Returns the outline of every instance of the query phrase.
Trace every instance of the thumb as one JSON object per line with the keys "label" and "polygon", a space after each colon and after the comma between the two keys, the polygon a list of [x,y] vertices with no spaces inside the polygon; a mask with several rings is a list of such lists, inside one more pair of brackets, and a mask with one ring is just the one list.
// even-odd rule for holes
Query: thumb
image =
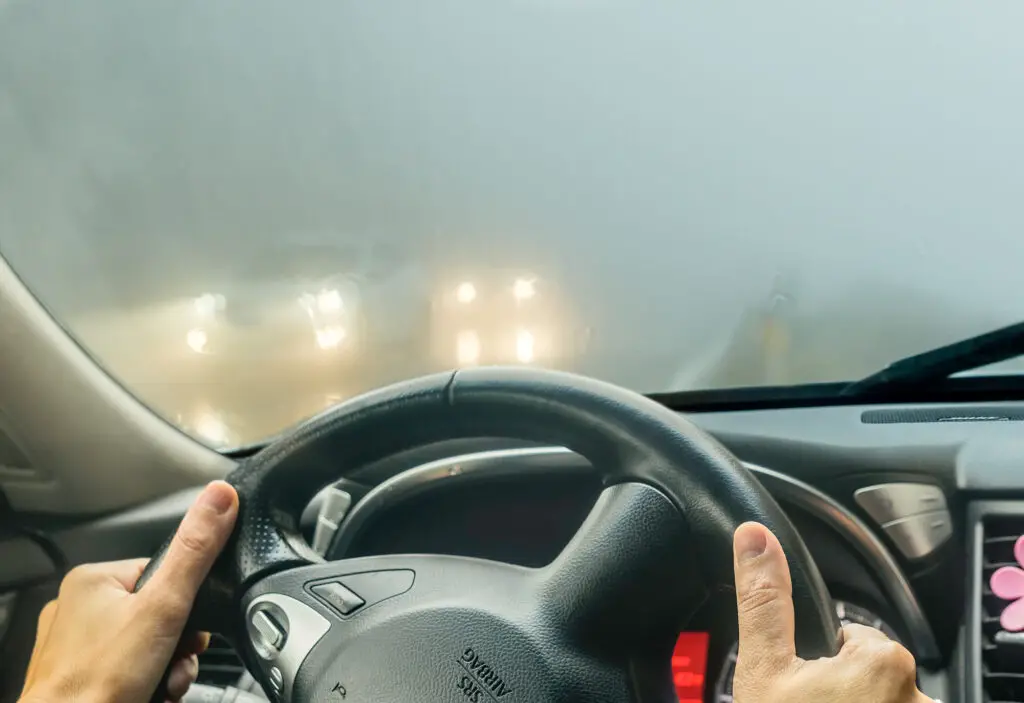
{"label": "thumb", "polygon": [[162,560],[146,587],[139,595],[155,604],[175,626],[184,627],[197,593],[232,532],[238,511],[238,497],[233,487],[224,481],[214,481],[207,486],[189,509],[179,526]]}
{"label": "thumb", "polygon": [[739,526],[734,535],[734,559],[739,629],[739,644],[738,657],[741,663],[754,661],[774,669],[789,665],[795,658],[795,633],[791,578],[786,557],[778,540],[770,530],[760,524],[749,522]]}

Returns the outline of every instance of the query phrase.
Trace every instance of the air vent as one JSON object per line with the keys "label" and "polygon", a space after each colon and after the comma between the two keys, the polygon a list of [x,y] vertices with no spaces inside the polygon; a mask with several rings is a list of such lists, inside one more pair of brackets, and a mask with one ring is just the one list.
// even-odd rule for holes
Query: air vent
{"label": "air vent", "polygon": [[958,422],[1013,422],[1024,421],[1024,407],[992,406],[951,406],[947,407],[931,407],[867,410],[862,413],[861,420],[863,424],[900,424]]}
{"label": "air vent", "polygon": [[985,701],[991,703],[1024,702],[1024,632],[1014,633],[1003,630],[998,619],[1009,603],[992,594],[990,583],[991,576],[1000,567],[1018,565],[1014,556],[1014,546],[1017,540],[1024,532],[1024,517],[989,517],[984,524],[984,533],[982,575],[981,641],[982,647],[982,685]]}
{"label": "air vent", "polygon": [[239,657],[229,642],[219,635],[214,634],[211,638],[210,644],[206,652],[199,656],[199,668],[198,683],[214,686],[234,686],[245,670]]}

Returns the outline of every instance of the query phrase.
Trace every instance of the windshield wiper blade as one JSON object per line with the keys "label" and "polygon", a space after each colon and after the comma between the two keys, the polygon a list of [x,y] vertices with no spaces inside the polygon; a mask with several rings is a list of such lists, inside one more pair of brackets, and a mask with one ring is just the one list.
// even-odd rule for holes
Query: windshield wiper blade
{"label": "windshield wiper blade", "polygon": [[885,368],[862,379],[848,384],[841,395],[860,395],[893,388],[904,387],[945,380],[954,374],[982,367],[1024,355],[1024,321],[893,362]]}

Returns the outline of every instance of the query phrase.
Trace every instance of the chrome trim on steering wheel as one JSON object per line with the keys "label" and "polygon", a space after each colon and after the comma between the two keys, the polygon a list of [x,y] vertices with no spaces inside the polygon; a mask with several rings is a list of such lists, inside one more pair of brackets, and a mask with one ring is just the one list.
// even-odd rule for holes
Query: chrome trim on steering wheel
{"label": "chrome trim on steering wheel", "polygon": [[[536,473],[551,474],[557,472],[587,473],[593,470],[585,460],[564,447],[531,447],[478,452],[438,460],[397,474],[379,484],[352,508],[338,530],[329,552],[334,559],[344,555],[355,537],[375,513],[437,486],[441,482],[450,483]],[[871,567],[907,630],[911,649],[921,663],[937,663],[941,655],[934,634],[910,585],[893,556],[875,534],[851,511],[823,492],[800,480],[765,467],[742,462],[774,496],[809,512],[843,535]],[[552,458],[562,459],[553,471],[551,464]]]}
{"label": "chrome trim on steering wheel", "polygon": [[[417,494],[437,487],[437,483],[443,481],[448,485],[480,479],[489,479],[535,473],[552,474],[550,457],[560,454],[570,460],[557,468],[562,471],[585,474],[592,471],[591,466],[571,451],[560,447],[533,447],[479,452],[440,459],[399,473],[377,485],[352,507],[337,529],[333,543],[327,551],[328,558],[336,558],[347,551],[352,541],[373,515],[382,509],[408,499]],[[530,461],[538,457],[541,461]]]}

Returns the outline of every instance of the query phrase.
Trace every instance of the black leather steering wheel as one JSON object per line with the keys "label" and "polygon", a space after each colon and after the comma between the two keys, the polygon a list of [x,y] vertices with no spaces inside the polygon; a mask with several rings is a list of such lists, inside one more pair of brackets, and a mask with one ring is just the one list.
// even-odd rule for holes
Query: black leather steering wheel
{"label": "black leather steering wheel", "polygon": [[[239,490],[240,512],[234,535],[199,596],[193,614],[195,626],[228,635],[271,697],[283,701],[415,701],[481,703],[488,701],[674,701],[669,669],[674,639],[709,590],[733,586],[731,534],[742,521],[757,520],[773,530],[786,550],[792,573],[798,654],[808,658],[835,654],[840,628],[822,579],[797,532],[772,498],[728,451],[685,419],[638,394],[601,382],[564,373],[508,368],[483,368],[428,376],[367,394],[317,416],[242,463],[227,479]],[[299,515],[318,489],[372,462],[430,443],[466,437],[508,437],[565,446],[591,461],[606,485],[592,512],[559,557],[546,568],[531,569],[477,559],[431,555],[376,556],[325,563],[308,548],[299,531]],[[151,562],[138,587],[145,583],[166,552],[166,544]]]}

